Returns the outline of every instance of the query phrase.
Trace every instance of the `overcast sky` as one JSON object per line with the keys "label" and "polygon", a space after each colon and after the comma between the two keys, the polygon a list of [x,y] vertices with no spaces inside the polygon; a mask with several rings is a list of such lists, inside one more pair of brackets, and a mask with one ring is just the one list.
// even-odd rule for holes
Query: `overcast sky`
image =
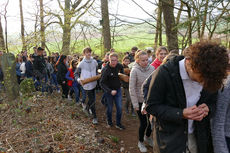
{"label": "overcast sky", "polygon": [[[131,1],[133,0],[112,0],[109,5],[110,9],[110,13],[116,13],[128,16],[136,17],[145,19],[150,17],[145,13],[136,5]],[[7,8],[8,31],[9,34],[18,34],[19,36],[20,30],[20,15],[19,4],[19,0],[9,0],[9,4]],[[36,0],[22,0],[24,13],[23,11],[26,31],[31,30],[32,30],[34,25],[33,18],[31,15],[35,13],[36,7]],[[138,3],[147,11],[151,13],[155,12],[154,11],[154,5],[153,5],[148,2],[144,0],[134,0]],[[50,5],[52,10],[58,8],[58,6],[54,4],[57,4],[57,0],[44,0],[44,3],[49,3],[49,7]],[[7,0],[0,0],[0,9],[3,14],[4,11],[4,4],[5,4]],[[2,16],[3,28],[4,26],[4,20]],[[118,13],[117,10],[117,6],[119,6]],[[99,2],[96,2],[100,5],[99,0],[96,0]]]}

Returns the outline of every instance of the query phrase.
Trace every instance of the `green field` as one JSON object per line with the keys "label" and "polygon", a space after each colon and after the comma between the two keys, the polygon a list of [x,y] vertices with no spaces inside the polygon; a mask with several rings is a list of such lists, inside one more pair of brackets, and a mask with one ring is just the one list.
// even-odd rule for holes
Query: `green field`
{"label": "green field", "polygon": [[[116,31],[122,31],[114,37],[114,41],[112,38],[112,48],[113,48],[118,52],[123,53],[129,51],[133,46],[137,46],[140,49],[145,49],[148,47],[153,47],[154,45],[155,34],[153,34],[152,29],[154,28],[149,25],[145,24],[141,24],[143,25],[131,26],[127,26],[121,27],[116,29]],[[81,54],[82,50],[86,47],[89,46],[93,49],[94,53],[100,56],[105,56],[102,53],[103,48],[101,39],[99,34],[98,33],[98,38],[93,38],[85,40],[81,39],[76,42],[74,49],[71,49],[71,54],[77,53]],[[62,42],[58,42],[52,41],[48,39],[47,43],[46,44],[51,52],[60,52],[62,44]],[[17,39],[17,42],[11,41],[9,41],[9,48],[10,52],[12,52],[16,54],[20,52],[21,48],[20,41],[20,39]],[[162,36],[163,45],[166,45],[166,36],[164,33]],[[181,43],[182,37],[179,36],[179,46],[181,49]],[[33,52],[32,47],[33,46],[31,43],[29,51],[31,53]],[[72,47],[73,45],[75,40],[72,40],[71,45]],[[197,41],[196,37],[195,39],[194,37],[193,42],[193,43]]]}

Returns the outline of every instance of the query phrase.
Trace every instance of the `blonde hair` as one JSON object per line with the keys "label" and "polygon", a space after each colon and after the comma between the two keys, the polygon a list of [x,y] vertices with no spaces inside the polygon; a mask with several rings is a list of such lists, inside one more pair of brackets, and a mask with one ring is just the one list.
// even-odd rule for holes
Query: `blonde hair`
{"label": "blonde hair", "polygon": [[114,52],[110,54],[109,55],[109,59],[111,59],[111,57],[115,57],[118,58],[118,54]]}
{"label": "blonde hair", "polygon": [[170,52],[164,59],[161,64],[162,65],[166,63],[168,61],[176,56],[178,56],[178,54]]}
{"label": "blonde hair", "polygon": [[137,60],[141,57],[140,56],[144,55],[148,55],[146,51],[142,51],[140,50],[136,52],[135,56],[135,60]]}

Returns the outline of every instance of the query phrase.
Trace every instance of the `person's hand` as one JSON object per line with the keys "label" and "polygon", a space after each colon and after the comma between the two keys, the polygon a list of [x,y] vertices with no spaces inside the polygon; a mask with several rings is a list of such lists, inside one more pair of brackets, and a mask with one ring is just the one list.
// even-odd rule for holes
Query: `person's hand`
{"label": "person's hand", "polygon": [[200,108],[195,105],[194,106],[186,108],[183,110],[183,116],[186,120],[187,119],[193,120],[200,121],[203,119],[204,115],[204,110]]}
{"label": "person's hand", "polygon": [[117,91],[116,90],[112,90],[111,93],[111,95],[115,96],[117,93]]}
{"label": "person's hand", "polygon": [[207,105],[203,103],[204,104],[199,105],[198,108],[202,109],[204,112],[204,116],[202,117],[206,117],[208,115],[209,111],[209,109]]}
{"label": "person's hand", "polygon": [[141,109],[141,113],[144,115],[147,114],[147,111],[145,110],[147,106],[146,103],[143,102],[142,105]]}
{"label": "person's hand", "polygon": [[145,108],[141,111],[142,115],[146,115],[147,113],[147,111],[145,109]]}
{"label": "person's hand", "polygon": [[83,86],[83,84],[81,80],[78,81],[81,86]]}
{"label": "person's hand", "polygon": [[139,107],[136,107],[135,110],[138,111],[139,111]]}

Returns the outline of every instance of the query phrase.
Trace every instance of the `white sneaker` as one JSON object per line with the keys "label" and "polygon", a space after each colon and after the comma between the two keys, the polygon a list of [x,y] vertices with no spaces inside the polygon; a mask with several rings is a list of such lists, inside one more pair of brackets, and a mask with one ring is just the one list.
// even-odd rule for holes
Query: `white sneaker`
{"label": "white sneaker", "polygon": [[78,106],[82,104],[79,102],[76,103],[77,107]]}
{"label": "white sneaker", "polygon": [[147,152],[147,148],[145,147],[144,143],[139,141],[138,143],[138,147],[141,153],[142,152]]}
{"label": "white sneaker", "polygon": [[87,109],[86,108],[86,106],[83,102],[82,105],[83,110]]}
{"label": "white sneaker", "polygon": [[144,137],[144,141],[146,141],[149,146],[153,147],[153,139],[149,137],[145,136]]}
{"label": "white sneaker", "polygon": [[97,118],[94,118],[92,121],[92,122],[94,125],[98,124],[98,122]]}
{"label": "white sneaker", "polygon": [[70,95],[68,95],[68,100],[71,101],[72,101],[72,99]]}
{"label": "white sneaker", "polygon": [[89,112],[92,116],[92,111],[93,110],[89,109]]}

